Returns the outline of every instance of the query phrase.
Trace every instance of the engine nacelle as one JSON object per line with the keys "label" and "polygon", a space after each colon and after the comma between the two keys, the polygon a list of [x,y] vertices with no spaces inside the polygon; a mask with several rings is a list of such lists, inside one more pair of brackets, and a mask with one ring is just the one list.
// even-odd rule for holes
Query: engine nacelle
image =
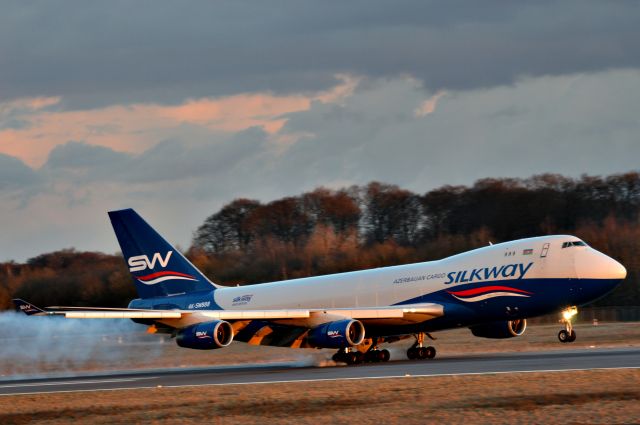
{"label": "engine nacelle", "polygon": [[227,346],[233,341],[234,333],[231,324],[225,321],[217,320],[218,321],[205,322],[189,326],[178,331],[176,338],[177,343],[180,347],[205,350],[222,348]]}
{"label": "engine nacelle", "polygon": [[495,322],[469,327],[473,335],[478,337],[498,339],[510,338],[522,335],[525,331],[526,327],[526,319],[522,319],[518,320],[514,320],[501,322]]}
{"label": "engine nacelle", "polygon": [[363,325],[359,320],[347,319],[339,321],[329,322],[312,329],[309,333],[308,338],[309,344],[315,347],[322,348],[341,348],[355,346],[361,344],[365,337],[365,330]]}

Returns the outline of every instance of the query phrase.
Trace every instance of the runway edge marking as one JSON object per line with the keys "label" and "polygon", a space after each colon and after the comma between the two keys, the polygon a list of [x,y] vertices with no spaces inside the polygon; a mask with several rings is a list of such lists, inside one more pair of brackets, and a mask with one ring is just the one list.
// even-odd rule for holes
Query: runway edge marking
{"label": "runway edge marking", "polygon": [[55,382],[35,383],[13,384],[0,384],[0,390],[7,388],[20,388],[44,386],[53,386],[58,385],[62,386],[67,385],[98,384],[108,383],[131,382],[151,379],[155,379],[157,377],[145,377],[141,378],[124,378],[120,379],[116,378],[112,379],[94,380],[83,380],[67,381]]}

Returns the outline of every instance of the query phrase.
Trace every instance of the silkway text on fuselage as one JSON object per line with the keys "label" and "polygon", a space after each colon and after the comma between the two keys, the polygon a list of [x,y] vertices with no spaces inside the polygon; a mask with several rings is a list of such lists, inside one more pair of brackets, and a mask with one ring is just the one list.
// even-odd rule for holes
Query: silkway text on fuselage
{"label": "silkway text on fuselage", "polygon": [[514,277],[522,280],[533,264],[533,262],[529,262],[526,266],[522,263],[504,265],[500,266],[478,268],[467,270],[456,271],[447,273],[448,280],[444,284],[463,283],[468,283],[478,281],[483,281],[493,279]]}

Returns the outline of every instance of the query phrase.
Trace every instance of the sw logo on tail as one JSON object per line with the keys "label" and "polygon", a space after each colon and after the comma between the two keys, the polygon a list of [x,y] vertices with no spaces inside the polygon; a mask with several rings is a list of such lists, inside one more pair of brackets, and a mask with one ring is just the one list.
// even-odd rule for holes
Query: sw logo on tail
{"label": "sw logo on tail", "polygon": [[173,251],[168,251],[164,259],[162,257],[160,253],[154,253],[150,261],[148,255],[140,255],[131,257],[128,259],[129,271],[134,272],[140,271],[148,269],[154,269],[157,261],[162,268],[166,268],[172,255]]}

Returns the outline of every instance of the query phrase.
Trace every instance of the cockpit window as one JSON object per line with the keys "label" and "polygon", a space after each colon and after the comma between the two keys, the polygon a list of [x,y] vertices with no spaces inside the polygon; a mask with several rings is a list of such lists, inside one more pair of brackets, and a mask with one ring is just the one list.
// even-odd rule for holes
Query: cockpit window
{"label": "cockpit window", "polygon": [[567,241],[569,242],[565,242],[562,244],[562,248],[567,248],[575,246],[587,246],[585,242],[581,241]]}

